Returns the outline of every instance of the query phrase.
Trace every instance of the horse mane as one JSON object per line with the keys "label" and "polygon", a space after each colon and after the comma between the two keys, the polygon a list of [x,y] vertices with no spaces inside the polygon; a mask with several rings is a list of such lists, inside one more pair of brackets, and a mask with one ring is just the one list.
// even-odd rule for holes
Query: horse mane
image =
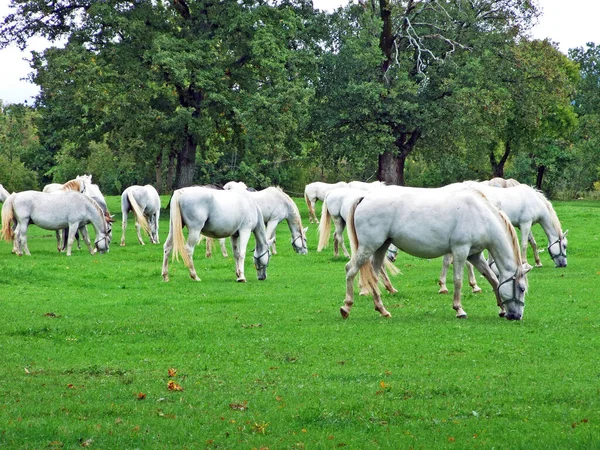
{"label": "horse mane", "polygon": [[73,191],[82,192],[85,185],[82,181],[74,179],[75,180],[70,180],[63,184],[62,190],[67,191]]}
{"label": "horse mane", "polygon": [[486,205],[500,220],[504,227],[511,243],[514,255],[517,257],[518,265],[517,272],[522,271],[522,257],[518,237],[514,227],[512,225],[506,214],[494,205],[487,197],[484,193],[477,189],[469,188],[470,191],[475,192],[483,198]]}
{"label": "horse mane", "polygon": [[[105,213],[97,202],[92,198],[86,195],[82,195],[96,210],[101,218],[105,219],[105,223],[106,221],[106,217]],[[105,228],[106,230],[106,225]]]}
{"label": "horse mane", "polygon": [[548,210],[552,224],[558,231],[560,236],[562,236],[562,227],[559,219],[551,203],[542,191],[532,188],[542,201],[545,205]]}
{"label": "horse mane", "polygon": [[278,186],[275,186],[275,189],[279,191],[289,202],[289,203],[292,207],[294,214],[294,219],[298,226],[302,229],[302,225],[301,216],[298,208],[296,204],[293,200],[288,194],[284,192],[282,188]]}

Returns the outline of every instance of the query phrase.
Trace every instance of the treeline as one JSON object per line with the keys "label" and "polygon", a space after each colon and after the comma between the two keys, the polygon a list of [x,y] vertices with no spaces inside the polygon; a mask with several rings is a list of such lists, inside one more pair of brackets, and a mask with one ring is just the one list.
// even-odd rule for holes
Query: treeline
{"label": "treeline", "polygon": [[12,43],[24,46],[30,37],[39,36],[66,42],[63,48],[54,47],[32,55],[32,81],[41,88],[34,105],[7,105],[0,107],[0,183],[15,191],[66,181],[78,174],[91,173],[105,193],[115,194],[132,184],[154,184],[163,194],[181,186],[241,180],[257,188],[277,184],[298,195],[308,182],[359,179],[417,186],[436,186],[464,179],[484,179],[496,176],[513,177],[542,189],[551,196],[569,198],[592,195],[599,188],[600,146],[600,47],[593,43],[563,55],[552,42],[533,40],[527,34],[540,12],[532,0],[363,0],[327,14],[314,8],[310,0],[220,0],[57,0],[12,0],[13,12],[0,25],[0,46]]}

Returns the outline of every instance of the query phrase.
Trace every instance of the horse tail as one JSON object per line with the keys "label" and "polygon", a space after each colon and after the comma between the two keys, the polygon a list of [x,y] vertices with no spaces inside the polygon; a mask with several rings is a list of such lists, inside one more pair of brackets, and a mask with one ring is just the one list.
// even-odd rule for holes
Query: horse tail
{"label": "horse tail", "polygon": [[9,242],[13,241],[14,237],[14,231],[11,225],[14,219],[14,211],[13,204],[16,194],[12,193],[4,202],[2,208],[2,225],[1,236],[5,241]]}
{"label": "horse tail", "polygon": [[315,211],[314,209],[307,193],[305,189],[304,195],[305,201],[307,205],[309,212],[309,217],[316,217]]}
{"label": "horse tail", "polygon": [[171,231],[173,238],[173,253],[172,260],[178,260],[180,253],[186,266],[189,267],[191,263],[189,256],[185,248],[182,218],[180,208],[180,202],[181,190],[176,190],[173,194],[171,199],[170,220]]}
{"label": "horse tail", "polygon": [[390,274],[395,275],[401,273],[400,269],[398,269],[387,257],[385,258],[384,259],[384,267]]}
{"label": "horse tail", "polygon": [[146,233],[150,234],[150,228],[147,219],[144,214],[141,208],[135,199],[132,188],[127,191],[127,196],[129,201],[136,220],[144,230]]}
{"label": "horse tail", "polygon": [[319,236],[319,240],[317,248],[317,252],[321,252],[323,248],[326,247],[329,241],[331,229],[331,216],[328,210],[327,203],[326,199],[323,201],[321,218],[318,229]]}
{"label": "horse tail", "polygon": [[[359,269],[360,277],[360,281],[363,287],[366,287],[371,293],[379,293],[378,282],[378,276],[375,272],[370,257]],[[359,242],[356,230],[355,219],[355,212],[357,207],[363,199],[365,197],[359,197],[350,208],[347,220],[347,230],[351,246],[352,256],[352,261],[359,246]]]}

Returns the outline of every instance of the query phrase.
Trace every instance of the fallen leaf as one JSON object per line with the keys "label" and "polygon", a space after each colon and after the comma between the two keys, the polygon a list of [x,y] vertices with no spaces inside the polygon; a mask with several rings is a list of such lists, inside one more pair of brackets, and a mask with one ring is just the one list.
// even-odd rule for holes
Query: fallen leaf
{"label": "fallen leaf", "polygon": [[168,371],[168,376],[171,377],[175,377],[177,374],[177,370],[174,368],[169,368]]}
{"label": "fallen leaf", "polygon": [[245,411],[247,408],[247,401],[242,402],[244,403],[233,403],[229,404],[230,408],[234,410]]}
{"label": "fallen leaf", "polygon": [[176,391],[183,391],[183,387],[178,384],[174,381],[172,380],[170,380],[167,385],[167,387],[169,390]]}
{"label": "fallen leaf", "polygon": [[91,438],[86,440],[80,439],[80,443],[81,447],[87,447],[91,445],[93,441],[93,439]]}
{"label": "fallen leaf", "polygon": [[146,399],[146,394],[142,392],[139,392],[137,395],[137,399],[139,400],[143,400]]}

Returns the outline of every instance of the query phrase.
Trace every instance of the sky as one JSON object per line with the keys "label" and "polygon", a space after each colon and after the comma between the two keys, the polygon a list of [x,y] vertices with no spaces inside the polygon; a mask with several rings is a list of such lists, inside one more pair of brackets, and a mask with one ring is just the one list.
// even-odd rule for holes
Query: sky
{"label": "sky", "polygon": [[[600,43],[600,27],[597,22],[600,15],[600,0],[538,0],[543,12],[538,24],[532,29],[532,37],[540,39],[548,38],[559,44],[559,49],[566,54],[569,48],[582,47],[588,42]],[[30,46],[23,52],[13,45],[0,50],[0,98],[3,104],[18,103],[33,104],[33,98],[38,92],[37,86],[24,80],[30,71],[29,63],[25,59],[29,58],[32,50],[41,51],[50,44],[42,39],[35,39],[30,42]],[[321,9],[330,11],[348,2],[348,0],[313,0],[315,7]],[[3,19],[10,11],[8,7],[9,0],[0,0],[0,18]]]}

